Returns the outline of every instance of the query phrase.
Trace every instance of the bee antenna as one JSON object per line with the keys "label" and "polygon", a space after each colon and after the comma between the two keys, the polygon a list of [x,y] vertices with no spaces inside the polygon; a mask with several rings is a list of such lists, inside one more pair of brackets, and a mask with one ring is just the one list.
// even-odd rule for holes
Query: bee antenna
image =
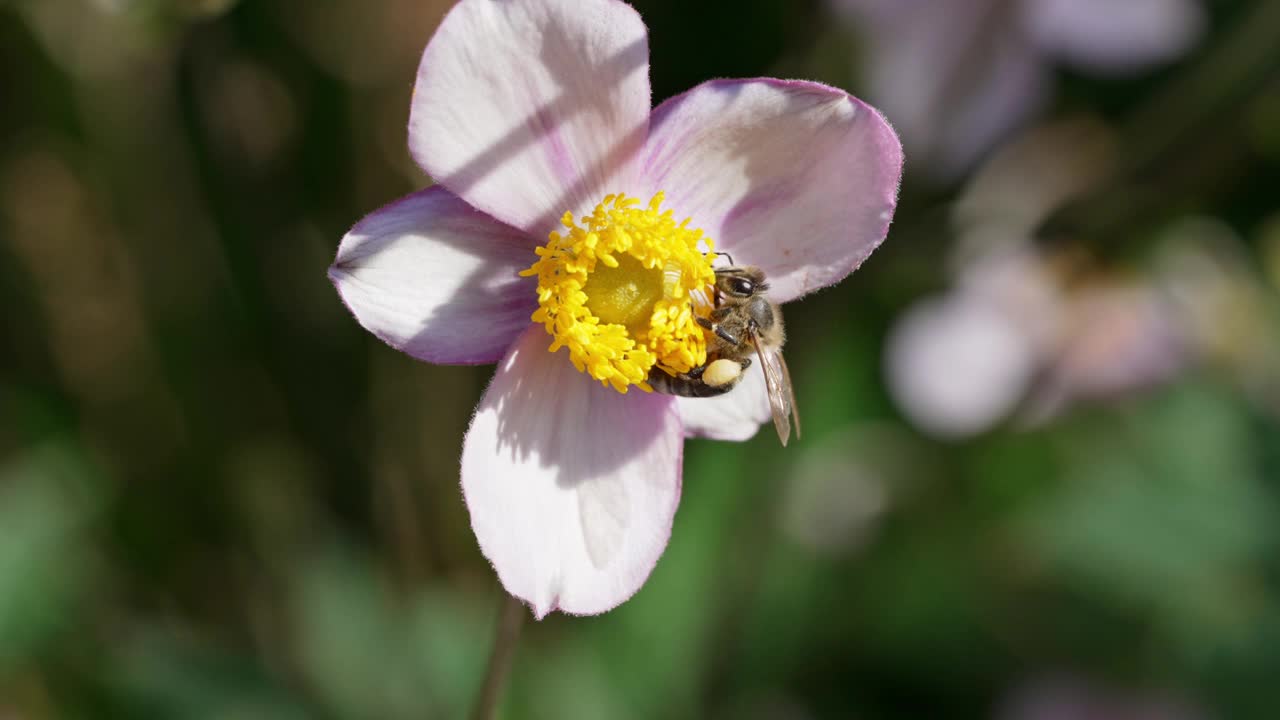
{"label": "bee antenna", "polygon": [[717,251],[717,254],[726,257],[731,265],[736,265],[736,264],[732,257],[729,253],[721,251]]}

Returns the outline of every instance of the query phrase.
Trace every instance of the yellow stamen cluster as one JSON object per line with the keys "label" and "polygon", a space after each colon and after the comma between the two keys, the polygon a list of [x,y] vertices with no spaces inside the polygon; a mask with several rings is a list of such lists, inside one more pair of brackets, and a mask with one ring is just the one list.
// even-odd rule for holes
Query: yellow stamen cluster
{"label": "yellow stamen cluster", "polygon": [[610,195],[578,222],[570,212],[561,219],[566,231],[551,233],[547,244],[535,250],[540,259],[520,274],[538,277],[539,309],[531,316],[552,336],[551,353],[567,346],[570,360],[577,369],[624,394],[632,384],[650,392],[647,376],[655,366],[673,374],[686,372],[706,362],[706,334],[696,321],[694,310],[708,301],[714,280],[712,243],[700,230],[688,228],[689,219],[676,223],[672,211],[659,209],[665,195],[659,191],[645,208],[625,195]]}

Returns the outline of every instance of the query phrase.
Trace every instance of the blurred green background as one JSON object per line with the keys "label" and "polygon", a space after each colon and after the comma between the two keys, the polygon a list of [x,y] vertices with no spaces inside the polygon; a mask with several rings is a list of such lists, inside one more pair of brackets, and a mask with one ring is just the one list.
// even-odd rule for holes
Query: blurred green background
{"label": "blurred green background", "polygon": [[[784,452],[769,428],[745,444],[688,443],[683,497],[669,548],[638,596],[600,618],[552,617],[524,628],[503,718],[972,718],[1086,720],[1278,717],[1280,700],[1280,8],[1271,0],[1140,2],[782,0],[637,1],[650,30],[655,102],[716,76],[803,76],[840,85],[880,106],[907,141],[907,177],[890,239],[842,285],[788,306],[789,353],[806,435]],[[480,684],[501,594],[470,532],[457,481],[461,435],[492,369],[422,365],[376,341],[347,314],[324,274],[341,236],[362,215],[427,182],[405,150],[405,125],[417,58],[449,2],[430,0],[0,0],[0,718],[427,718],[464,716]],[[1154,37],[1107,38],[1110,8],[1124,5]]]}

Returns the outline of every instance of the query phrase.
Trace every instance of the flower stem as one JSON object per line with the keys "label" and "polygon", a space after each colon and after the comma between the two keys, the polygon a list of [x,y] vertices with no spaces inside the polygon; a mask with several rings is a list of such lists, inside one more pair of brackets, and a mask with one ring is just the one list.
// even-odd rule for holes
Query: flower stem
{"label": "flower stem", "polygon": [[520,601],[504,592],[495,633],[493,646],[482,686],[472,716],[472,720],[492,720],[494,716],[505,689],[517,646],[521,628],[527,611]]}

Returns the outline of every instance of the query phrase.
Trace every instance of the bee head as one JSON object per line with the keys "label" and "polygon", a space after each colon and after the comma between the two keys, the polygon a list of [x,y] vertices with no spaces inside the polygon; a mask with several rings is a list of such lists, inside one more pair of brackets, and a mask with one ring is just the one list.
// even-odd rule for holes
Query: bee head
{"label": "bee head", "polygon": [[716,287],[721,294],[726,296],[744,299],[763,293],[768,288],[763,271],[753,266],[733,266],[716,269]]}

